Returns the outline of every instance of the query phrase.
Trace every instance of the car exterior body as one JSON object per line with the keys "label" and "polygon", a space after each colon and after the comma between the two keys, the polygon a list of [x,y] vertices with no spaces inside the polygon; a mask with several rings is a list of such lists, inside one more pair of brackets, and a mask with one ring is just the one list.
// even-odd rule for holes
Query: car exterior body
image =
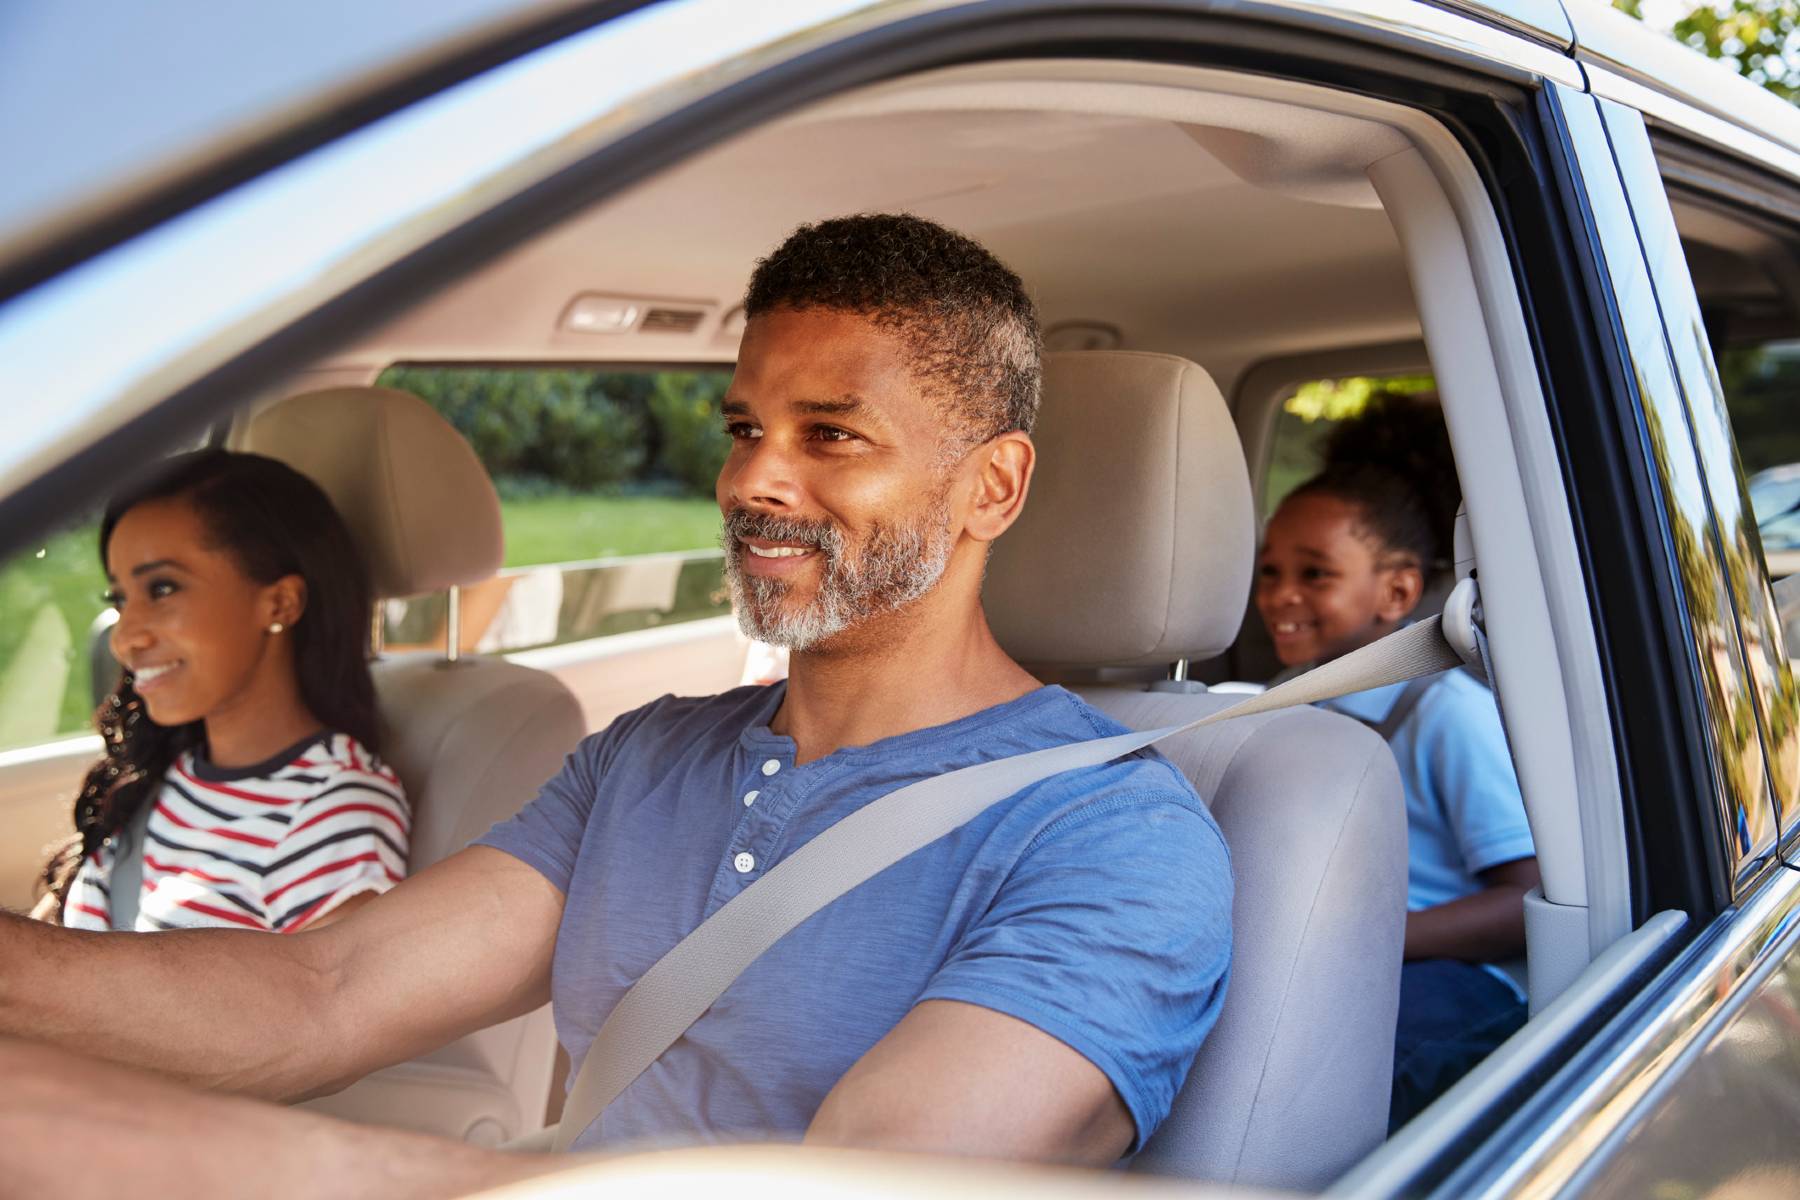
{"label": "car exterior body", "polygon": [[[1432,5],[1389,0],[1111,5],[1052,0],[817,0],[744,8],[713,0],[644,5],[555,5],[477,12],[375,60],[343,61],[322,41],[308,72],[262,107],[169,143],[158,161],[66,171],[63,189],[0,211],[0,349],[14,436],[0,450],[0,552],[10,556],[165,447],[191,436],[552,223],[658,176],[719,142],[845,92],[969,64],[1066,58],[1272,77],[1408,110],[1448,140],[1432,168],[1465,225],[1493,233],[1472,255],[1469,288],[1506,308],[1488,405],[1451,402],[1488,386],[1431,344],[1465,475],[1488,447],[1513,471],[1470,504],[1506,714],[1527,791],[1575,842],[1528,916],[1534,948],[1533,1021],[1457,1091],[1334,1185],[1349,1195],[1696,1195],[1733,1186],[1800,1191],[1800,706],[1770,583],[1785,570],[1756,496],[1789,476],[1744,478],[1676,208],[1784,228],[1800,210],[1800,113],[1607,12],[1537,0]],[[0,798],[41,786],[67,763],[43,748],[0,755]],[[1420,309],[1447,311],[1462,293],[1435,289],[1423,241],[1407,244]],[[1395,167],[1374,186],[1397,212],[1406,183]],[[1555,694],[1524,683],[1553,659]],[[1247,447],[1261,436],[1239,410]]]}

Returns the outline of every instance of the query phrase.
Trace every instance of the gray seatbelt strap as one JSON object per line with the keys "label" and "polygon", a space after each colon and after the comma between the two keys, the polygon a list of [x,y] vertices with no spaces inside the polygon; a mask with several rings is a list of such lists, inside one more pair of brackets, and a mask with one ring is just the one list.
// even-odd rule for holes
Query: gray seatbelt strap
{"label": "gray seatbelt strap", "polygon": [[1395,735],[1425,695],[1438,681],[1437,675],[1411,680],[1395,701],[1384,719],[1371,725],[1384,741],[1392,742]]}
{"label": "gray seatbelt strap", "polygon": [[114,930],[134,931],[140,905],[148,821],[155,804],[154,794],[143,803],[127,824],[115,837],[115,861],[109,876],[108,891],[109,920]]}
{"label": "gray seatbelt strap", "polygon": [[1060,772],[1106,763],[1173,735],[1225,720],[1310,703],[1438,672],[1462,663],[1433,618],[1412,625],[1244,701],[1187,724],[1063,745],[970,766],[907,785],[876,799],[820,833],[713,913],[642,975],[607,1017],[579,1067],[552,1148],[565,1151],[614,1099],[674,1043],[765,950],[825,905],[917,850],[960,827],[997,802]]}

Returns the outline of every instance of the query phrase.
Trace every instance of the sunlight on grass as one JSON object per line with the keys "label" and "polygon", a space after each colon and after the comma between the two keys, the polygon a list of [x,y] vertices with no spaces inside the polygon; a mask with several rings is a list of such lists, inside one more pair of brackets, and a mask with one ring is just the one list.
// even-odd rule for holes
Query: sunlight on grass
{"label": "sunlight on grass", "polygon": [[89,524],[50,536],[0,568],[0,690],[0,747],[26,744],[89,728],[92,709],[86,654],[88,628],[103,606],[104,576],[96,553],[96,526]]}
{"label": "sunlight on grass", "polygon": [[569,495],[502,502],[507,567],[669,551],[717,548],[720,523],[719,509],[712,499],[634,496],[622,497]]}

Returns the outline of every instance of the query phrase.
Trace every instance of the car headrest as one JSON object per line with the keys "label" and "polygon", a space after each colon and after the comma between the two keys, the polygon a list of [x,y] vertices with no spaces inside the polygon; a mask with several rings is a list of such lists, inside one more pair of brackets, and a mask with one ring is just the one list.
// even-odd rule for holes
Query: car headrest
{"label": "car headrest", "polygon": [[504,549],[498,496],[485,470],[464,437],[428,404],[410,393],[379,387],[342,387],[295,395],[259,413],[250,423],[241,449],[277,458],[309,477],[324,490],[348,526],[362,554],[378,597],[399,598],[478,582],[492,576],[502,565]]}
{"label": "car headrest", "polygon": [[1039,457],[1026,504],[1016,524],[994,544],[983,594],[988,619],[1003,648],[1026,665],[1065,667],[1137,666],[1214,657],[1229,648],[1241,626],[1253,568],[1255,531],[1250,485],[1239,438],[1220,391],[1203,368],[1179,357],[1137,352],[1074,352],[1046,355],[1042,407],[1033,437]]}

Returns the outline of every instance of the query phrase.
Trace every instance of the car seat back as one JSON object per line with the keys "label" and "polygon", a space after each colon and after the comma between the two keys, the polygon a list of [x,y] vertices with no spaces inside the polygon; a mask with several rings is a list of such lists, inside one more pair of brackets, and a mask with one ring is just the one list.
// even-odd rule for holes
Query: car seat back
{"label": "car seat back", "polygon": [[[1231,850],[1235,880],[1233,966],[1220,1019],[1201,1049],[1170,1115],[1136,1160],[1142,1169],[1222,1182],[1311,1191],[1325,1186],[1381,1142],[1386,1128],[1405,913],[1406,837],[1402,786],[1390,751],[1373,731],[1338,714],[1304,708],[1233,720],[1159,744],[1210,806]],[[1253,510],[1242,452],[1221,395],[1203,369],[1182,359],[1142,353],[1088,352],[1047,356],[1032,497],[1016,526],[996,543],[984,592],[990,624],[1007,650],[1045,678],[1063,678],[1127,727],[1181,724],[1232,702],[1195,684],[1079,684],[1105,670],[1211,658],[1230,646],[1242,619],[1254,561]]]}
{"label": "car seat back", "polygon": [[[503,557],[498,497],[468,443],[424,401],[403,391],[359,387],[326,390],[285,399],[253,418],[239,448],[278,457],[320,484],[351,528],[380,598],[401,598],[491,578]],[[494,658],[470,657],[451,662],[427,650],[381,659],[371,666],[386,737],[382,755],[404,783],[413,816],[408,867],[415,872],[454,853],[493,824],[514,814],[558,768],[586,731],[574,696],[552,675]],[[475,1033],[419,1060],[383,1070],[309,1107],[351,1119],[400,1126],[493,1146],[543,1127],[554,1065],[555,1038],[547,1008]]]}

